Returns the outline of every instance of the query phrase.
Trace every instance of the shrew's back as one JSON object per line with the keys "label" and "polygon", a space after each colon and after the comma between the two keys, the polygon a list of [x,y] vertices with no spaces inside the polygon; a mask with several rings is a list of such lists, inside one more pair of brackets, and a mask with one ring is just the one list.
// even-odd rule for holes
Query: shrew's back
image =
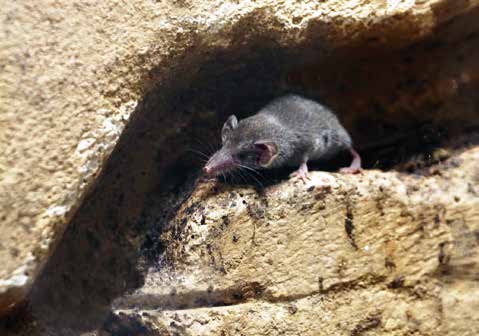
{"label": "shrew's back", "polygon": [[301,131],[315,132],[321,129],[331,129],[335,130],[342,127],[334,114],[326,107],[312,100],[297,95],[291,94],[289,95],[283,96],[274,100],[259,111],[259,114],[264,114],[272,116],[279,122],[290,129]]}

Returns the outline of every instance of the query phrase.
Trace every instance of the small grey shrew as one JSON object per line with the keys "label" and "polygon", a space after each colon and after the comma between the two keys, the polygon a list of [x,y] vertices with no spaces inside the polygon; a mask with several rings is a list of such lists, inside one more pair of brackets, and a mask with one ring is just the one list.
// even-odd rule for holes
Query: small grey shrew
{"label": "small grey shrew", "polygon": [[226,121],[221,131],[222,148],[212,155],[202,170],[206,175],[214,176],[234,170],[242,168],[254,170],[276,168],[286,166],[299,166],[298,170],[289,176],[304,182],[309,179],[307,163],[310,160],[327,159],[344,150],[349,150],[353,158],[350,166],[339,170],[344,173],[357,173],[361,171],[361,160],[359,154],[352,148],[352,140],[333,112],[324,106],[314,101],[298,95],[289,94],[275,99],[254,115],[238,122],[236,116],[232,115]]}

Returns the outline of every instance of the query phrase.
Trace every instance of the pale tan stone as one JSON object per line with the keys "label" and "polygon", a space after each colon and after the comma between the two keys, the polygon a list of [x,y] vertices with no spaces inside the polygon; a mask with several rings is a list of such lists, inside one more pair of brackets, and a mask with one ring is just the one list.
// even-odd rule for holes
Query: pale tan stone
{"label": "pale tan stone", "polygon": [[[461,2],[463,6],[454,6],[444,0],[414,2],[403,0],[388,6],[382,1],[356,1],[334,0],[321,2],[273,1],[223,1],[131,2],[105,1],[99,2],[46,1],[10,1],[2,5],[0,16],[2,21],[0,35],[0,181],[0,264],[0,312],[11,309],[22,300],[61,237],[65,227],[94,183],[138,101],[156,83],[163,83],[175,75],[183,62],[194,62],[194,57],[187,59],[192,49],[197,59],[209,48],[226,48],[249,43],[251,37],[243,24],[249,23],[255,27],[257,36],[263,33],[282,45],[293,47],[314,38],[326,49],[358,45],[385,45],[396,48],[407,45],[431,33],[438,24],[477,6],[478,1]],[[287,290],[287,282],[274,290],[279,294]]]}
{"label": "pale tan stone", "polygon": [[461,163],[459,167],[451,167],[447,161],[441,164],[441,174],[418,178],[406,174],[371,171],[355,176],[331,174],[334,179],[331,188],[318,187],[322,173],[312,173],[312,181],[306,186],[288,181],[268,188],[261,195],[250,189],[241,189],[209,183],[200,185],[187,203],[183,205],[171,227],[161,237],[168,245],[160,270],[151,270],[144,286],[135,293],[115,302],[118,310],[168,334],[202,335],[358,335],[367,331],[372,335],[403,335],[413,333],[424,335],[473,335],[479,333],[478,296],[479,249],[476,236],[479,229],[479,197],[477,191],[478,180],[479,148],[474,147],[450,159]]}

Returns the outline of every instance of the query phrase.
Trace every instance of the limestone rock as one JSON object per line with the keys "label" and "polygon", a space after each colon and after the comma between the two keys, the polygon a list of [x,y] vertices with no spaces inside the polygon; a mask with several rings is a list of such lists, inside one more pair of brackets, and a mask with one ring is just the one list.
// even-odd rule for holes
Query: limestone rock
{"label": "limestone rock", "polygon": [[[479,148],[475,147],[456,155],[429,171],[428,176],[416,177],[406,174],[372,171],[354,176],[314,172],[312,182],[305,186],[287,182],[266,188],[263,193],[211,183],[200,184],[162,237],[167,246],[159,267],[151,269],[143,287],[130,296],[120,299],[115,303],[120,320],[126,316],[133,318],[163,335],[357,335],[367,332],[372,335],[400,335],[417,333],[423,335],[473,335],[479,333],[479,284],[477,276],[479,269],[479,250],[477,238],[479,227],[479,199],[478,180]],[[324,176],[331,181],[328,187],[322,187]]]}
{"label": "limestone rock", "polygon": [[[236,64],[260,43],[272,42],[274,46],[294,49],[307,46],[309,57],[348,47],[399,49],[434,33],[437,26],[477,7],[479,0],[454,2],[439,0],[415,2],[409,1],[354,1],[339,0],[298,2],[294,1],[228,1],[120,2],[112,0],[95,3],[44,0],[32,3],[25,1],[9,1],[1,7],[0,63],[2,67],[0,74],[0,238],[0,314],[12,310],[23,300],[61,239],[65,230],[100,175],[126,124],[146,111],[151,115],[165,113],[170,119],[161,123],[164,137],[171,136],[182,125],[191,124],[191,116],[179,117],[158,99],[154,108],[137,102],[144,102],[147,93],[160,87],[166,92],[187,85],[203,63],[226,50],[239,54]],[[149,188],[143,180],[133,185],[135,195],[141,195]],[[134,213],[138,213],[142,202],[138,196]],[[163,162],[162,168],[173,161],[173,157]]]}

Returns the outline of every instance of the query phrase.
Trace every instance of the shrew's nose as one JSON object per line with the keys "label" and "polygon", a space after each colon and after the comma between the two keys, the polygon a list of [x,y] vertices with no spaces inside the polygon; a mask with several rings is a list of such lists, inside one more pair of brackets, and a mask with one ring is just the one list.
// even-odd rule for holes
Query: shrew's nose
{"label": "shrew's nose", "polygon": [[203,168],[203,172],[207,174],[211,173],[212,169],[210,167],[206,166]]}

